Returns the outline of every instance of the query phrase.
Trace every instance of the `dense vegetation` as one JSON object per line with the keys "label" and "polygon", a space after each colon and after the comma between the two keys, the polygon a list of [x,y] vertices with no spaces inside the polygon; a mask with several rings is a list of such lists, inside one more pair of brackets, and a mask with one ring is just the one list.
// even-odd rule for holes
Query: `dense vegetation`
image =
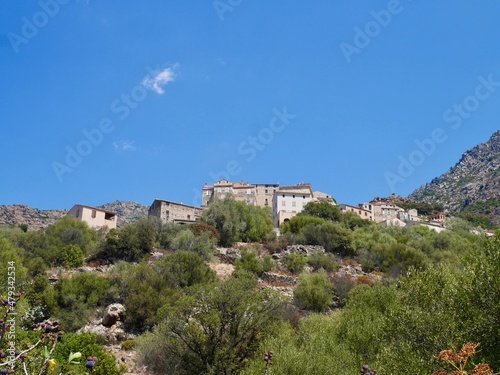
{"label": "dense vegetation", "polygon": [[[500,232],[490,239],[470,233],[470,224],[460,219],[449,220],[446,232],[437,233],[423,226],[406,229],[378,226],[350,214],[341,214],[337,208],[326,203],[309,203],[303,212],[281,226],[282,237],[276,238],[269,211],[226,199],[215,203],[203,214],[202,221],[194,225],[161,224],[158,220],[141,220],[122,229],[96,231],[69,216],[41,231],[26,231],[21,228],[0,228],[0,274],[0,295],[8,299],[9,286],[26,294],[16,297],[16,349],[22,352],[43,341],[27,353],[26,363],[29,373],[53,373],[81,374],[87,372],[85,359],[78,364],[67,363],[72,354],[79,352],[84,357],[97,356],[93,373],[112,375],[124,372],[99,344],[103,338],[75,332],[110,303],[122,303],[126,308],[124,328],[139,335],[134,342],[145,364],[156,374],[263,374],[269,362],[263,360],[264,353],[273,352],[272,374],[354,374],[366,363],[380,374],[430,374],[441,366],[437,359],[441,349],[461,347],[466,342],[481,343],[473,361],[488,363],[496,370],[500,369]],[[240,241],[262,243],[242,249],[233,276],[220,281],[207,263],[216,261],[214,252],[217,245],[229,245]],[[271,289],[258,287],[257,278],[267,272],[279,269],[286,274],[299,276],[291,301]],[[60,271],[58,283],[50,284],[45,271],[74,269],[86,263],[115,265],[108,273],[78,272],[68,278]],[[308,255],[290,253],[277,262],[270,255],[283,251],[287,244],[322,245],[327,252]],[[340,261],[361,265],[364,271],[377,276],[354,279],[337,273]],[[65,332],[57,345],[40,326],[49,319],[57,322]],[[7,334],[1,334],[0,345],[4,352],[8,347]],[[15,284],[8,282],[9,267],[15,267]],[[3,303],[0,311],[6,318],[10,303]],[[155,261],[150,260],[152,250],[164,254]],[[7,368],[7,358],[0,360],[0,370]],[[55,348],[47,356],[44,348]]]}

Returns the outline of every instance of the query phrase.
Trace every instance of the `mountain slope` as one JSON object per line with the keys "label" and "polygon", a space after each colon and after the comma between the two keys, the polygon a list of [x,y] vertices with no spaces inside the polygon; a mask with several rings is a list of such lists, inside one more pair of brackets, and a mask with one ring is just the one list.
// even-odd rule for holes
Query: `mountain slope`
{"label": "mountain slope", "polygon": [[118,213],[118,219],[117,226],[120,227],[130,224],[142,218],[148,218],[148,211],[149,207],[135,202],[127,201],[121,201],[115,200],[114,202],[105,204],[98,207],[110,211]]}
{"label": "mountain slope", "polygon": [[414,191],[409,197],[414,200],[442,204],[448,212],[455,213],[469,214],[486,218],[496,225],[500,225],[500,131],[496,131],[487,142],[479,145],[464,153],[458,163],[446,173]]}
{"label": "mountain slope", "polygon": [[[55,210],[41,210],[20,204],[15,204],[10,206],[0,206],[0,226],[17,226],[23,224],[27,224],[29,230],[38,230],[46,227],[60,219],[69,211],[65,209]],[[110,211],[118,213],[118,228],[132,223],[142,218],[147,218],[148,212],[148,207],[135,202],[125,202],[115,201],[98,207]]]}
{"label": "mountain slope", "polygon": [[27,206],[27,205],[16,204],[9,206],[0,206],[0,226],[17,226],[23,224],[27,224],[30,230],[36,230],[44,228],[62,218],[67,212],[67,210],[41,210]]}

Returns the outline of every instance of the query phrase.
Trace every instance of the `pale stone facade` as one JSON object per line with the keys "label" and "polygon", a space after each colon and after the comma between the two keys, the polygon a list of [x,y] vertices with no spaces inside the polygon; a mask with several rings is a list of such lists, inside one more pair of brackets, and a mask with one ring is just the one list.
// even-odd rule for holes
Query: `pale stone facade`
{"label": "pale stone facade", "polygon": [[329,194],[318,191],[314,191],[316,192],[313,192],[313,202],[326,202],[334,205],[338,205],[337,204],[334,198]]}
{"label": "pale stone facade", "polygon": [[285,220],[290,219],[298,213],[302,211],[303,207],[310,201],[319,202],[327,202],[334,205],[336,204],[335,200],[331,195],[320,192],[313,193],[310,184],[300,184],[293,186],[281,186],[278,184],[252,184],[248,182],[243,182],[236,183],[226,180],[219,180],[212,186],[205,184],[202,190],[202,208],[207,208],[214,199],[222,200],[228,196],[232,196],[235,200],[244,202],[249,205],[253,205],[261,207],[271,207],[273,210],[273,221],[276,227],[279,227]]}
{"label": "pale stone facade", "polygon": [[377,224],[386,220],[391,220],[396,218],[405,222],[410,221],[418,221],[422,220],[418,217],[418,213],[416,209],[412,209],[406,210],[398,206],[392,204],[388,204],[383,202],[372,202],[368,203],[360,204],[359,207],[363,209],[371,212],[373,219]]}
{"label": "pale stone facade", "polygon": [[99,229],[106,226],[110,229],[115,229],[117,226],[117,214],[113,212],[89,206],[84,205],[76,204],[68,211],[67,215],[72,216],[87,223],[90,228]]}
{"label": "pale stone facade", "polygon": [[148,211],[148,217],[156,217],[160,219],[162,223],[174,222],[175,223],[193,223],[201,217],[202,209],[198,207],[186,205],[181,203],[177,203],[165,200],[155,199]]}
{"label": "pale stone facade", "polygon": [[446,219],[446,215],[443,213],[437,213],[428,217],[428,220],[432,222],[443,223],[444,223]]}
{"label": "pale stone facade", "polygon": [[256,205],[262,207],[272,207],[272,203],[274,194],[279,188],[279,184],[255,184],[256,194]]}
{"label": "pale stone facade", "polygon": [[302,211],[304,206],[314,198],[310,184],[299,184],[294,186],[282,186],[274,193],[273,202],[273,220],[275,227],[279,227],[284,222],[291,219],[293,217],[298,213]]}
{"label": "pale stone facade", "polygon": [[371,211],[364,208],[361,205],[356,207],[357,206],[352,206],[345,204],[339,204],[338,206],[341,213],[351,212],[359,216],[360,218],[368,220],[373,221],[373,215]]}
{"label": "pale stone facade", "polygon": [[215,199],[223,200],[227,196],[232,195],[235,200],[244,202],[249,205],[254,205],[262,207],[272,206],[272,198],[275,191],[279,188],[279,184],[253,184],[243,181],[234,183],[227,180],[221,180],[216,182],[213,186],[205,185],[202,190],[202,207],[208,207],[212,200]]}

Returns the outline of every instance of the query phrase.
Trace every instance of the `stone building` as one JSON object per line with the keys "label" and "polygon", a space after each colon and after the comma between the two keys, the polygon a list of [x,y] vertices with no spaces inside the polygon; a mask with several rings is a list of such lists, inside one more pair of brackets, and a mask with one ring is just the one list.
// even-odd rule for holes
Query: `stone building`
{"label": "stone building", "polygon": [[371,201],[373,202],[361,204],[358,206],[372,213],[373,220],[377,223],[379,223],[386,220],[390,220],[396,218],[405,222],[412,221],[418,221],[422,220],[418,217],[418,213],[416,209],[405,210],[402,208],[393,204],[377,201]]}
{"label": "stone building", "polygon": [[338,207],[341,213],[351,212],[359,216],[360,218],[372,221],[374,220],[373,217],[372,211],[369,210],[362,207],[361,205],[356,207],[357,206],[352,206],[345,204],[339,204]]}
{"label": "stone building", "polygon": [[155,199],[148,211],[148,217],[156,217],[160,219],[162,223],[174,222],[175,223],[193,223],[201,217],[202,209],[198,207],[186,205],[181,203],[177,203],[165,200]]}
{"label": "stone building", "polygon": [[428,217],[429,222],[444,223],[446,219],[446,215],[443,213],[436,213]]}
{"label": "stone building", "polygon": [[335,199],[329,194],[318,191],[314,191],[316,192],[313,192],[313,201],[316,202],[326,202],[335,205],[337,205],[337,203]]}
{"label": "stone building", "polygon": [[256,205],[262,207],[272,207],[272,203],[274,194],[279,188],[279,184],[255,184],[256,196]]}
{"label": "stone building", "polygon": [[273,203],[273,220],[275,227],[279,227],[284,222],[290,219],[303,210],[303,208],[308,202],[312,201],[313,197],[312,189],[310,184],[299,184],[292,186],[281,186],[278,190],[274,192]]}
{"label": "stone building", "polygon": [[207,207],[213,199],[223,200],[226,196],[231,195],[238,201],[242,201],[249,205],[254,205],[262,207],[271,206],[274,192],[279,188],[279,184],[253,184],[243,181],[234,183],[227,180],[221,180],[216,182],[213,186],[205,185],[202,190],[202,207]]}
{"label": "stone building", "polygon": [[243,181],[236,183],[226,180],[221,180],[216,182],[213,186],[206,184],[202,189],[202,208],[207,208],[214,199],[219,199],[221,200],[230,195],[237,201],[242,201],[249,205],[253,205],[261,207],[271,207],[273,211],[273,221],[276,227],[297,214],[302,211],[303,207],[310,201],[321,202],[327,202],[333,204],[337,204],[331,195],[320,192],[313,193],[310,184],[300,184],[292,186],[281,186],[278,184],[253,184]]}
{"label": "stone building", "polygon": [[117,226],[117,214],[113,212],[94,207],[79,204],[75,204],[68,212],[67,215],[72,216],[87,223],[89,227],[99,229],[106,226],[110,229],[115,229]]}

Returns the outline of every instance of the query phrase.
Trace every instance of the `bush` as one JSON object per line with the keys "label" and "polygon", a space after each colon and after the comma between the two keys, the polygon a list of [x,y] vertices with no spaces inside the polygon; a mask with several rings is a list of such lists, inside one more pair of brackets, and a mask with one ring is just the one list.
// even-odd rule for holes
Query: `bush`
{"label": "bush", "polygon": [[128,340],[124,340],[126,341],[122,342],[121,347],[123,350],[131,350],[136,348],[137,344],[135,340],[130,339]]}
{"label": "bush", "polygon": [[[50,304],[50,301],[45,301],[51,310],[51,314],[60,319],[62,327],[67,331],[74,331],[81,327],[87,322],[98,307],[104,307],[109,301],[110,283],[109,279],[90,273],[75,274],[71,279],[64,279],[60,281],[54,286],[56,304]],[[51,297],[49,288],[45,293],[46,297]]]}
{"label": "bush", "polygon": [[285,261],[285,266],[292,272],[296,274],[301,273],[307,263],[307,257],[304,256],[298,253],[291,253],[286,256]]}
{"label": "bush", "polygon": [[328,279],[326,273],[322,272],[309,274],[307,273],[301,273],[297,286],[294,291],[294,297],[307,309],[319,312],[325,311],[333,302],[333,286]]}
{"label": "bush", "polygon": [[85,359],[89,356],[94,356],[98,358],[96,364],[92,373],[96,375],[120,375],[126,373],[126,368],[123,366],[116,366],[116,358],[111,354],[107,352],[97,343],[95,335],[87,333],[78,334],[72,333],[68,333],[63,336],[63,340],[56,346],[53,357],[57,363],[65,363],[71,353],[81,352],[82,356],[81,364],[79,366],[81,372],[77,374],[86,374],[85,363],[86,363]]}
{"label": "bush", "polygon": [[138,350],[144,362],[150,370],[160,374],[237,374],[257,350],[259,342],[269,334],[282,317],[285,301],[279,294],[269,289],[257,290],[254,278],[240,277],[211,285],[201,286],[192,290],[190,294],[182,298],[173,304],[165,305],[161,310],[164,319],[152,332],[141,336],[139,340]]}
{"label": "bush", "polygon": [[241,258],[236,260],[235,265],[236,271],[240,271],[243,270],[259,276],[264,272],[269,271],[275,267],[275,264],[270,255],[266,255],[261,259],[259,259],[256,251],[250,251],[244,248],[241,252]]}
{"label": "bush", "polygon": [[288,242],[286,238],[283,236],[278,237],[274,236],[274,238],[270,240],[266,241],[265,246],[271,254],[272,253],[278,253],[284,250],[288,246]]}
{"label": "bush", "polygon": [[211,233],[206,231],[201,231],[200,235],[196,235],[191,231],[188,228],[177,233],[175,237],[171,240],[171,249],[175,251],[183,250],[184,251],[194,252],[206,260],[210,260],[213,255],[216,246],[216,240],[211,237]]}
{"label": "bush", "polygon": [[197,284],[205,284],[213,282],[216,278],[215,272],[207,265],[206,265],[201,257],[195,253],[186,251],[179,251],[167,256],[162,260],[156,263],[153,268],[160,275],[170,288],[183,288],[190,287]]}
{"label": "bush", "polygon": [[332,277],[331,276],[330,280],[334,286],[335,294],[339,299],[340,306],[344,306],[347,297],[349,292],[356,286],[356,282],[352,277],[345,275],[336,275]]}
{"label": "bush", "polygon": [[307,262],[313,269],[315,271],[322,269],[328,272],[338,269],[338,264],[333,254],[327,253],[314,253],[307,258]]}
{"label": "bush", "polygon": [[159,321],[158,313],[158,309],[166,304],[172,303],[180,294],[169,288],[167,279],[143,262],[135,265],[122,262],[115,266],[115,271],[118,275],[116,281],[119,292],[123,302],[127,310],[124,321],[124,325],[128,330],[140,332],[150,329]]}

